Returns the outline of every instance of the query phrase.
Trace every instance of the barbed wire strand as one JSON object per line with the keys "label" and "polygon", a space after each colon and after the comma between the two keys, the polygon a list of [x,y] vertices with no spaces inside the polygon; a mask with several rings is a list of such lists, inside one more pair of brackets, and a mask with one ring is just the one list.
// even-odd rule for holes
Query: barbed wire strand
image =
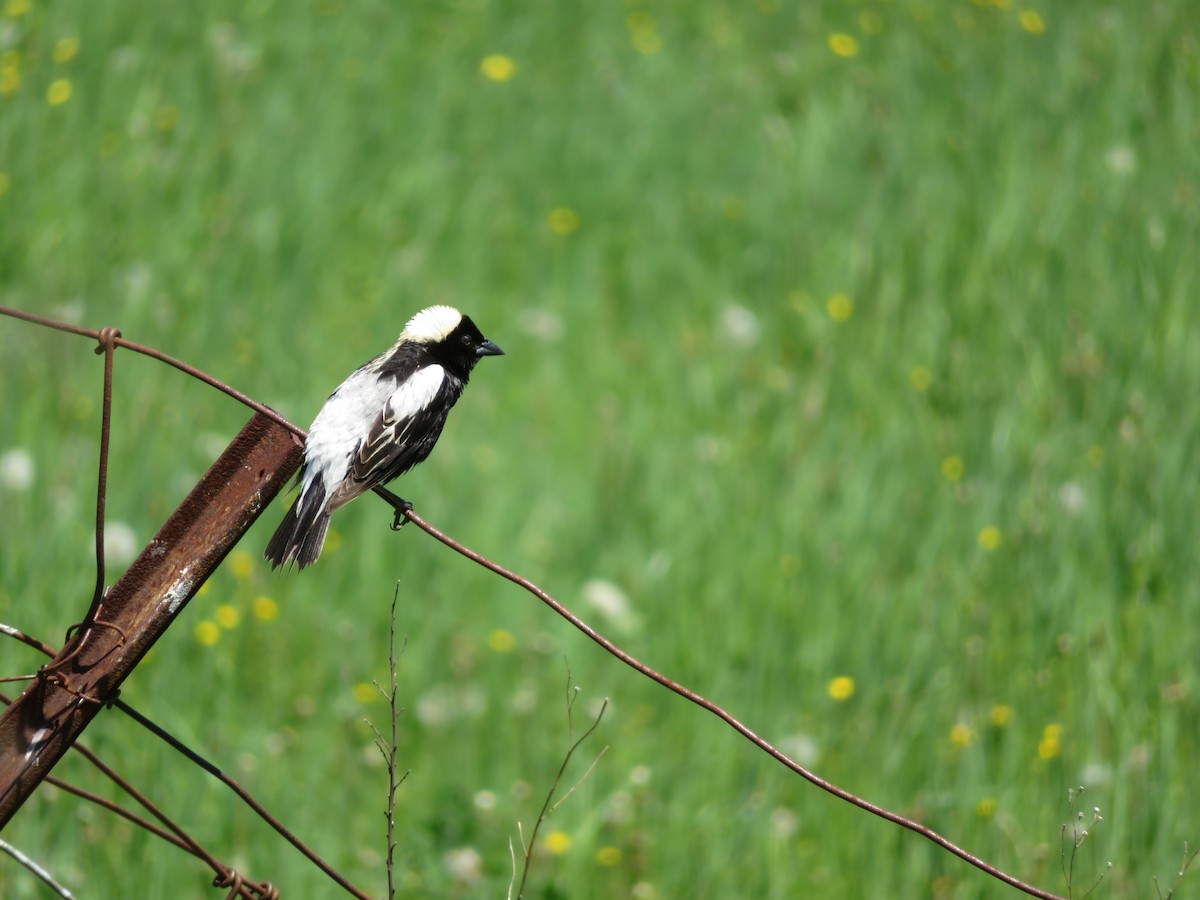
{"label": "barbed wire strand", "polygon": [[[240,888],[229,896],[242,896],[249,900],[259,900],[276,896],[275,888],[268,883],[247,882],[231,867],[226,865],[212,855],[145,795],[107,764],[84,744],[76,740],[71,749],[77,752],[159,821],[175,836],[172,842],[208,865],[218,875],[213,884],[223,887],[229,886],[236,880]],[[0,692],[0,702],[8,706],[13,700]],[[126,817],[135,820],[139,818],[125,810]],[[11,626],[6,626],[5,633],[9,633]],[[72,789],[71,793],[78,793],[78,789]],[[158,832],[152,826],[151,832]]]}
{"label": "barbed wire strand", "polygon": [[[378,487],[374,491],[395,510],[395,526],[401,525],[401,519],[410,521],[452,550],[531,593],[599,646],[637,672],[716,716],[761,750],[818,788],[873,815],[918,834],[978,869],[1020,891],[1043,900],[1064,900],[1060,896],[1022,881],[964,849],[927,826],[864,799],[815,774],[791,759],[719,705],[662,674],[626,652],[581,619],[530,580],[496,563],[451,537],[423,519],[404,501],[386,488]],[[161,361],[211,386],[268,417],[303,441],[307,433],[273,410],[201,370],[151,348],[117,337],[114,344]],[[99,340],[99,332],[1,306],[0,313],[47,327]]]}
{"label": "barbed wire strand", "polygon": [[[156,723],[119,698],[110,704],[227,786],[274,830],[295,847],[310,861],[347,891],[361,900],[371,900],[367,895],[347,880],[270,813],[238,782]],[[0,633],[14,638],[53,658],[58,655],[52,647],[12,626],[0,622]],[[181,833],[178,839],[163,834],[146,822],[148,828],[188,851],[193,853],[191,839]],[[11,701],[1,693],[0,700],[7,704]],[[136,817],[117,806],[126,817]],[[204,861],[209,861],[204,855],[192,853]],[[73,747],[84,752],[84,748],[77,743]]]}
{"label": "barbed wire strand", "polygon": [[[122,347],[164,363],[222,392],[246,406],[266,416],[302,440],[306,437],[306,432],[275,411],[217,378],[203,371],[154,348],[134,342],[119,336],[113,339],[113,346]],[[99,342],[102,332],[74,325],[4,306],[0,306],[0,314],[56,330],[90,338]]]}
{"label": "barbed wire strand", "polygon": [[496,563],[441,531],[420,517],[398,497],[385,489],[376,489],[393,508],[398,517],[402,515],[449,548],[528,591],[613,656],[644,676],[715,715],[756,746],[792,771],[819,788],[869,813],[921,835],[984,872],[1029,895],[1047,900],[1063,900],[1058,895],[1022,881],[957,845],[929,827],[870,802],[815,774],[790,758],[716,703],[665,676],[626,652],[585,622],[532,581]]}
{"label": "barbed wire strand", "polygon": [[214,886],[234,888],[229,896],[241,896],[255,900],[259,898],[273,898],[278,896],[277,890],[268,882],[261,883],[248,881],[233,867],[226,865],[210,853],[184,829],[176,823],[145,795],[109,766],[87,747],[76,742],[73,746],[95,767],[116,784],[148,812],[186,843],[188,851],[206,863],[217,875],[213,882]]}
{"label": "barbed wire strand", "polygon": [[345,890],[360,900],[371,900],[370,896],[359,889],[326,862],[271,814],[233,778],[227,775],[219,768],[184,744],[160,726],[119,699],[113,704],[128,716],[228,787],[273,829],[290,843],[323,872]]}
{"label": "barbed wire strand", "polygon": [[34,875],[56,893],[57,896],[66,900],[73,900],[74,896],[67,888],[56,881],[51,873],[38,863],[20,850],[4,840],[0,838],[0,850],[10,856]]}
{"label": "barbed wire strand", "polygon": [[113,328],[103,328],[97,337],[99,344],[95,352],[104,355],[104,376],[102,394],[102,408],[100,446],[98,470],[95,535],[96,579],[92,603],[84,622],[89,624],[97,616],[104,596],[105,582],[105,547],[104,543],[107,475],[111,428],[112,391],[115,343],[120,337],[120,330]]}

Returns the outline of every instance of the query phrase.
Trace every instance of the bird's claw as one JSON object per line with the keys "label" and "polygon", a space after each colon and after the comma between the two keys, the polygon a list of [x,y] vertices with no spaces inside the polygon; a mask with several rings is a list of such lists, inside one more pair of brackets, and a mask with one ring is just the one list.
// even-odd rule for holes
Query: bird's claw
{"label": "bird's claw", "polygon": [[399,531],[407,521],[406,514],[414,508],[411,502],[398,497],[400,505],[396,510],[392,526],[392,531]]}

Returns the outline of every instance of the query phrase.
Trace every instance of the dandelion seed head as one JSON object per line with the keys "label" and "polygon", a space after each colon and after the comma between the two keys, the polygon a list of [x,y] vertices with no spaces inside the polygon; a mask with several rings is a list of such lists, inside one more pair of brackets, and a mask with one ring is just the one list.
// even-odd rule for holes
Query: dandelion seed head
{"label": "dandelion seed head", "polygon": [[122,521],[111,521],[105,524],[104,535],[104,550],[107,563],[118,565],[126,565],[134,559],[139,549],[138,539],[132,527]]}
{"label": "dandelion seed head", "polygon": [[720,319],[720,331],[734,345],[745,348],[755,345],[759,340],[761,329],[758,317],[755,313],[743,306],[732,304],[723,308]]}
{"label": "dandelion seed head", "polygon": [[0,487],[15,492],[25,492],[33,485],[36,474],[36,468],[32,454],[23,448],[15,448],[0,455]]}
{"label": "dandelion seed head", "polygon": [[489,790],[481,790],[476,792],[473,798],[473,802],[476,808],[485,811],[493,810],[497,804],[497,799],[495,793]]}
{"label": "dandelion seed head", "polygon": [[483,862],[482,855],[474,847],[462,847],[450,850],[443,857],[443,866],[448,875],[454,880],[466,884],[475,884],[481,879]]}

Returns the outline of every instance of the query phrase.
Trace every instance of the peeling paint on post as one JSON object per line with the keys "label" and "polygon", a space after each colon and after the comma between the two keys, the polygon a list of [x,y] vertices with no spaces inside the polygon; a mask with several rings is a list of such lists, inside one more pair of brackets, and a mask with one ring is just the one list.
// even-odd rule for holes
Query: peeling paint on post
{"label": "peeling paint on post", "polygon": [[0,826],[1,830],[105,704],[115,699],[119,686],[298,468],[303,451],[291,432],[257,412],[115,585],[108,589],[98,617],[102,624],[79,631],[0,717]]}

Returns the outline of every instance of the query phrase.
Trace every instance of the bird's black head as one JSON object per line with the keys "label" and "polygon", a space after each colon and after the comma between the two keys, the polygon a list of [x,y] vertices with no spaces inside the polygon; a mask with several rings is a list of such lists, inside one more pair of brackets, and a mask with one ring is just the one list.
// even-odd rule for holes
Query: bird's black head
{"label": "bird's black head", "polygon": [[470,318],[447,306],[435,306],[422,311],[412,318],[405,329],[402,338],[423,345],[434,359],[454,375],[465,380],[479,359],[485,356],[502,355],[503,351],[497,345],[485,338]]}

